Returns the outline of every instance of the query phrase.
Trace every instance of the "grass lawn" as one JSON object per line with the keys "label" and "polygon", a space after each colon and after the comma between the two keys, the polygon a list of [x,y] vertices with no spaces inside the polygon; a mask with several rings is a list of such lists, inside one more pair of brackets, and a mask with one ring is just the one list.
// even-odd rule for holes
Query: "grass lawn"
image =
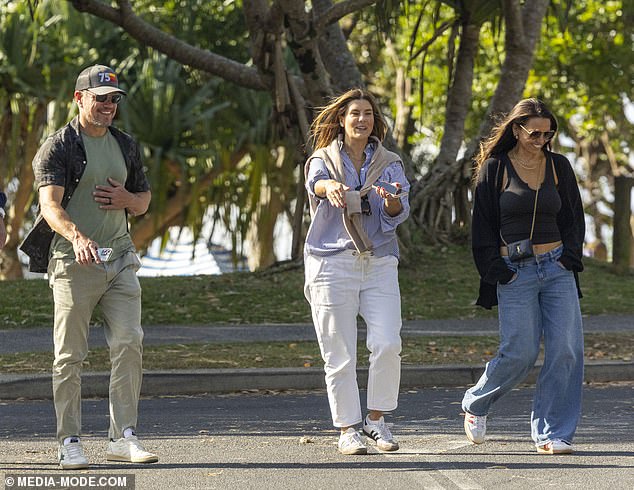
{"label": "grass lawn", "polygon": [[[310,323],[310,309],[303,295],[303,268],[286,266],[256,273],[237,273],[212,276],[141,278],[143,290],[143,324],[290,323]],[[467,246],[445,246],[429,246],[414,260],[401,266],[400,273],[403,318],[407,320],[418,319],[469,318],[495,315],[497,311],[487,311],[473,305],[477,293],[478,277]],[[0,281],[0,329],[52,325],[52,295],[46,281],[42,280]],[[632,275],[618,276],[611,272],[608,265],[587,258],[586,271],[581,274],[581,284],[584,295],[581,304],[583,314],[634,314],[634,283]],[[94,321],[99,321],[98,310]]]}
{"label": "grass lawn", "polygon": [[[265,343],[226,343],[180,344],[161,346],[145,346],[143,364],[147,370],[214,368],[324,367],[316,342],[269,342]],[[467,364],[482,365],[496,353],[499,338],[493,336],[477,337],[412,337],[403,339],[402,365],[438,364]],[[585,339],[585,359],[591,360],[631,361],[634,351],[634,334],[586,334]],[[50,373],[53,359],[52,353],[22,353],[0,356],[0,362],[5,373]],[[108,371],[110,367],[107,348],[92,349],[84,365],[84,371]],[[367,351],[363,343],[358,343],[359,365],[367,366]]]}
{"label": "grass lawn", "polygon": [[[141,278],[143,290],[143,325],[174,324],[289,323],[311,323],[310,309],[303,295],[303,270],[301,266],[288,265],[257,273],[239,273],[210,276]],[[400,278],[403,316],[404,320],[455,318],[464,319],[496,315],[496,310],[488,311],[473,305],[478,287],[478,278],[468,247],[453,246],[429,246],[414,260],[400,266]],[[323,366],[316,342],[270,342],[266,343],[227,343],[148,346],[144,347],[144,369],[295,367]],[[497,336],[481,337],[412,337],[403,339],[403,364],[482,364],[494,355],[498,344]],[[50,290],[45,280],[0,281],[0,328],[21,328],[52,325],[53,306]],[[583,314],[634,314],[634,282],[631,275],[618,276],[610,272],[608,265],[588,259],[581,281],[584,297],[581,303]],[[634,334],[587,334],[586,339],[586,360],[631,360],[634,350]],[[21,353],[1,356],[0,360],[6,373],[35,372],[49,373],[52,362],[52,353]],[[91,371],[104,371],[109,369],[107,350],[99,348],[91,351],[84,369]],[[359,365],[367,364],[365,345],[359,344]],[[93,320],[99,323],[100,315],[98,309]]]}

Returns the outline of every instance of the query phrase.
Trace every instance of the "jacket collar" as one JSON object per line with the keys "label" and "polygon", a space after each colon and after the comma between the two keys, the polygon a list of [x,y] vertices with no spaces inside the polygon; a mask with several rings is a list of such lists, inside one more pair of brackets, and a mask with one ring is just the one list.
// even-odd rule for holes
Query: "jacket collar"
{"label": "jacket collar", "polygon": [[80,116],[76,116],[70,121],[69,125],[74,131],[77,136],[81,135],[80,134],[79,117]]}

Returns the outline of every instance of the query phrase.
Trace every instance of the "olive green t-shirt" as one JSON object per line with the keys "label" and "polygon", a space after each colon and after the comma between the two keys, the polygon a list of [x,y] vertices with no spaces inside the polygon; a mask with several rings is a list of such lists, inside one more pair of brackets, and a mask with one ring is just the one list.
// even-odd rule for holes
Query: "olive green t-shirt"
{"label": "olive green t-shirt", "polygon": [[[127,174],[127,170],[121,150],[113,135],[108,130],[103,137],[91,137],[82,132],[81,136],[86,150],[86,167],[77,187],[70,200],[65,210],[81,232],[96,242],[99,247],[108,247],[114,249],[109,260],[113,260],[129,250],[135,249],[128,231],[125,210],[109,210],[99,209],[101,204],[95,201],[93,194],[96,185],[109,186],[108,177],[125,184]],[[75,258],[72,243],[56,233],[51,245],[51,258]]]}

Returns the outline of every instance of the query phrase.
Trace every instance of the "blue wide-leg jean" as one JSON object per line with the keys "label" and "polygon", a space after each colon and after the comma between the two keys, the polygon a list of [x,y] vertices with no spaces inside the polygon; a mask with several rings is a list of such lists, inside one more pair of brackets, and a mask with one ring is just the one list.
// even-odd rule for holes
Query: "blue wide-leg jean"
{"label": "blue wide-leg jean", "polygon": [[544,339],[544,361],[536,385],[531,416],[532,437],[536,445],[543,445],[554,439],[559,439],[572,443],[581,412],[583,373],[583,334],[580,307],[573,273],[565,269],[559,260],[562,252],[562,246],[547,253],[513,263],[505,257],[508,267],[516,272],[515,278],[506,285],[497,284],[500,337],[500,345],[496,357],[487,363],[485,371],[475,386],[465,392],[462,404],[464,411],[480,416],[488,414],[492,404],[508,392],[525,378],[534,365],[539,353],[541,339]]}

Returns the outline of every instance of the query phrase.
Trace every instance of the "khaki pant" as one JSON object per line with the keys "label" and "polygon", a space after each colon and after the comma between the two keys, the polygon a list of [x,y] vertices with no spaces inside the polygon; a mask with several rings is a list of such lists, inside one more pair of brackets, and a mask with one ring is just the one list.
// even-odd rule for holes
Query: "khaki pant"
{"label": "khaki pant", "polygon": [[141,289],[136,273],[141,263],[134,252],[129,252],[114,260],[100,264],[81,265],[70,259],[52,259],[49,265],[48,273],[55,303],[54,335],[53,394],[57,420],[57,436],[60,441],[69,436],[81,434],[81,365],[88,355],[88,336],[90,319],[96,305],[100,305],[105,322],[105,336],[110,349],[111,371],[109,395],[110,401],[110,419],[109,438],[116,439],[122,437],[123,429],[136,427],[138,406],[142,376],[142,346],[143,332],[141,326]]}

